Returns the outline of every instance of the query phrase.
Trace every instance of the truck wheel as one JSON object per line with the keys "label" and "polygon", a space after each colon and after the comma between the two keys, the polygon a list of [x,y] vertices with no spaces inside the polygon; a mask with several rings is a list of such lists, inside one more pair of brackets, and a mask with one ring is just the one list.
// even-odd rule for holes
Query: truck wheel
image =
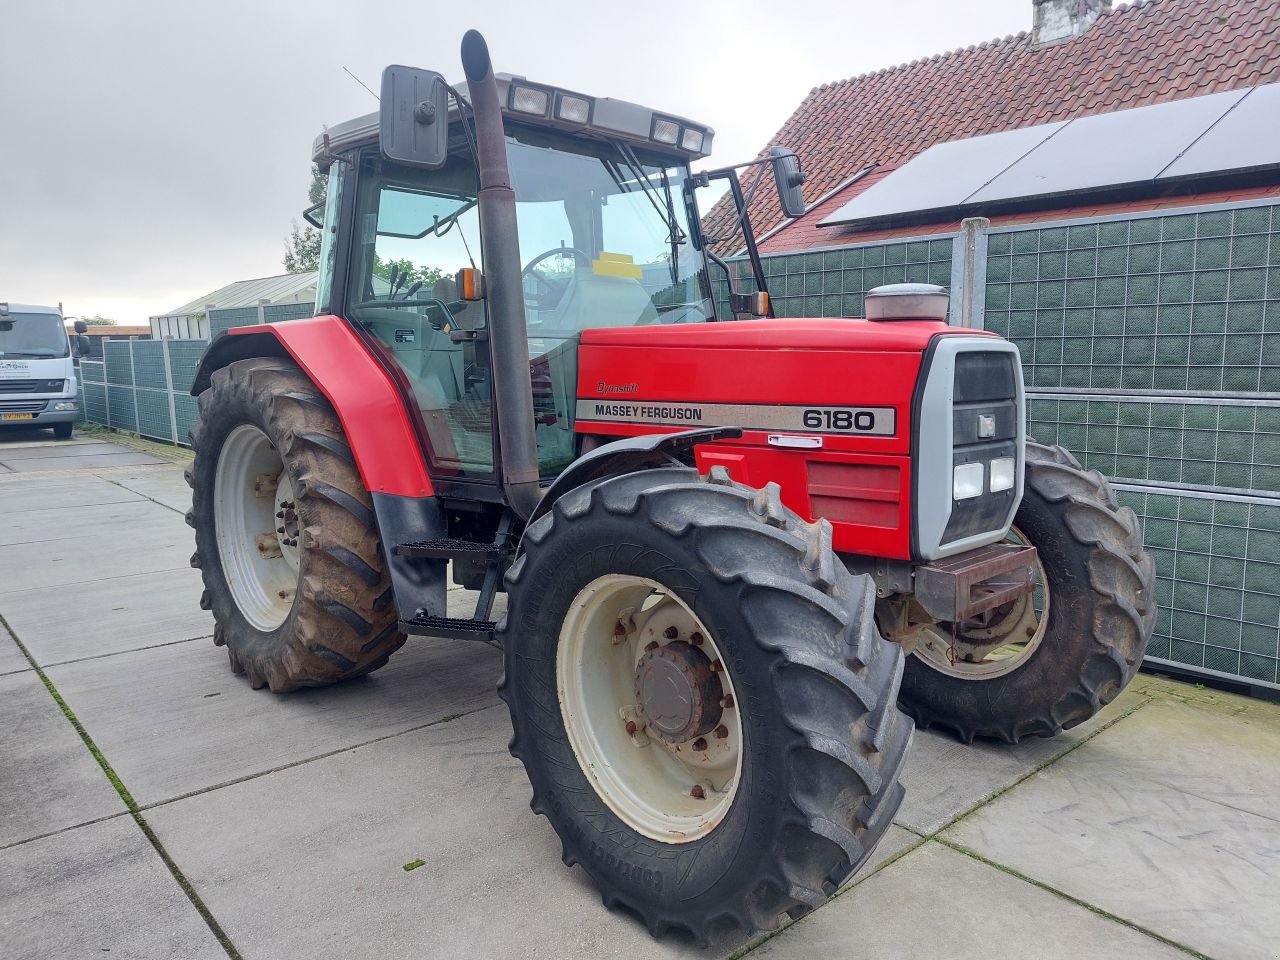
{"label": "truck wheel", "polygon": [[780,504],[776,484],[759,492],[733,483],[720,467],[708,478],[684,468],[662,468],[599,481],[569,492],[525,532],[523,551],[507,575],[508,611],[497,632],[503,643],[506,670],[498,688],[513,720],[512,754],[523,762],[533,788],[532,810],[548,818],[561,839],[565,864],[580,864],[598,886],[606,905],[638,913],[654,936],[682,928],[704,943],[735,929],[750,933],[773,925],[782,912],[797,916],[821,904],[868,856],[890,823],[904,793],[898,781],[911,736],[912,724],[895,706],[903,656],[876,631],[870,578],[852,576],[833,558],[829,524],[807,525]]}
{"label": "truck wheel", "polygon": [[274,693],[331,683],[377,670],[403,644],[372,507],[335,411],[306,375],[291,360],[252,357],[214,372],[210,387],[199,395],[200,420],[189,435],[196,459],[185,475],[193,491],[193,507],[186,519],[195,530],[197,550],[191,564],[201,569],[205,590],[201,605],[215,614],[214,644],[226,645],[233,672],[245,674],[255,689],[268,685]]}
{"label": "truck wheel", "polygon": [[950,730],[967,742],[979,737],[1015,742],[1030,736],[1053,736],[1088,719],[1116,697],[1137,673],[1154,626],[1156,612],[1154,562],[1144,550],[1137,518],[1131,509],[1119,506],[1106,480],[1097,471],[1086,472],[1065,449],[1027,442],[1024,495],[1011,536],[1038,548],[1036,592],[977,619],[929,628],[906,665],[900,703],[922,728],[937,726]]}
{"label": "truck wheel", "polygon": [[61,440],[70,439],[72,435],[74,426],[72,422],[55,423],[52,428],[55,438]]}

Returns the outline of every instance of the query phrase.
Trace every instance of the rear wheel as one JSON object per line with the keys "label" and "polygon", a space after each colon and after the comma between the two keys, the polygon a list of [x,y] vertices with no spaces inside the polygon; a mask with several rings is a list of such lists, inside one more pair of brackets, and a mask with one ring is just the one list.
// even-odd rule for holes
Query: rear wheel
{"label": "rear wheel", "polygon": [[1131,509],[1119,506],[1106,480],[1095,471],[1085,471],[1066,449],[1027,442],[1024,498],[1016,516],[1012,538],[1037,547],[1036,591],[979,619],[928,628],[908,662],[901,690],[901,703],[921,727],[941,726],[969,742],[977,736],[1015,742],[1030,736],[1051,736],[1088,720],[1122,691],[1139,669],[1156,620],[1154,562],[1144,551],[1137,519]]}
{"label": "rear wheel", "polygon": [[650,470],[589,484],[567,494],[525,532],[524,552],[508,573],[509,612],[498,628],[506,658],[499,691],[512,713],[512,753],[524,763],[533,788],[533,810],[548,817],[562,840],[565,863],[580,864],[598,885],[606,905],[636,911],[655,935],[679,927],[705,942],[734,930],[748,933],[774,925],[780,914],[800,915],[821,903],[868,857],[902,800],[899,778],[913,727],[894,704],[903,656],[875,630],[870,579],[852,576],[833,560],[826,521],[809,526],[781,506],[776,485],[759,492],[733,484],[722,470],[702,478],[690,469]]}
{"label": "rear wheel", "polygon": [[272,357],[242,360],[214,372],[210,387],[199,396],[200,421],[190,434],[196,459],[185,475],[193,490],[193,508],[186,517],[197,533],[192,565],[200,568],[206,588],[201,603],[215,615],[215,644],[226,645],[233,672],[246,674],[253,687],[269,686],[275,692],[331,683],[377,670],[406,639],[400,632],[371,503],[334,410],[293,362]]}

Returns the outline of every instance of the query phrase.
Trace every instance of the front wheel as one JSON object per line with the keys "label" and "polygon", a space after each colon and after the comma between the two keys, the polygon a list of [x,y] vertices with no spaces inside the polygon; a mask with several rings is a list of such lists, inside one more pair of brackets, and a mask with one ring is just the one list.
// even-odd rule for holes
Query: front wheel
{"label": "front wheel", "polygon": [[69,439],[72,437],[74,425],[72,422],[63,422],[54,424],[52,428],[55,438],[61,440]]}
{"label": "front wheel", "polygon": [[512,714],[512,753],[524,763],[533,788],[532,809],[548,818],[562,840],[565,863],[581,865],[601,889],[606,906],[623,906],[640,915],[654,936],[679,927],[704,942],[736,930],[748,933],[772,926],[781,914],[799,915],[821,903],[869,856],[903,798],[898,780],[913,726],[894,704],[903,656],[876,631],[870,578],[850,576],[833,558],[826,521],[809,526],[781,506],[776,485],[759,492],[734,484],[722,470],[704,478],[685,468],[643,471],[587,485],[565,495],[525,535],[524,552],[508,573],[509,610],[499,629],[506,667],[499,689]]}
{"label": "front wheel", "polygon": [[1131,509],[1119,506],[1107,481],[1095,471],[1085,471],[1065,449],[1027,442],[1024,498],[1014,520],[1013,538],[1037,547],[1036,591],[977,619],[928,627],[907,664],[901,691],[901,705],[921,726],[946,728],[967,742],[979,737],[1015,742],[1030,736],[1051,736],[1086,721],[1117,696],[1136,674],[1153,630],[1156,615],[1154,562],[1144,550],[1137,518]]}

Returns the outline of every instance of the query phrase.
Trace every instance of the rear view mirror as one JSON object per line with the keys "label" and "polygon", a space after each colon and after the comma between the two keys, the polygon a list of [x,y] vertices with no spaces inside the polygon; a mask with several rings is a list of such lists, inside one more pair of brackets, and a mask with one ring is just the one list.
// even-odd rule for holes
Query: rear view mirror
{"label": "rear view mirror", "polygon": [[443,77],[436,72],[392,64],[383,71],[380,102],[380,138],[382,152],[388,159],[409,165],[434,169],[444,166],[448,150],[448,89]]}
{"label": "rear view mirror", "polygon": [[78,356],[85,357],[91,355],[91,342],[89,337],[81,333],[76,334],[76,348]]}
{"label": "rear view mirror", "polygon": [[78,319],[74,321],[74,329],[77,334],[86,334],[88,330],[88,325],[84,320]]}
{"label": "rear view mirror", "polygon": [[782,210],[787,217],[793,219],[802,216],[806,210],[802,187],[805,177],[800,167],[799,160],[791,150],[772,145],[768,150],[772,163],[776,186]]}

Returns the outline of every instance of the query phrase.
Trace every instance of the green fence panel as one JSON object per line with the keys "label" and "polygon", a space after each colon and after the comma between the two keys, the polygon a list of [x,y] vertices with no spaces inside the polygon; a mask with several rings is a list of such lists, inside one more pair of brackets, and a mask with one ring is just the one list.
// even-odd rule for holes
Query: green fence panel
{"label": "green fence panel", "polygon": [[125,386],[107,386],[107,425],[131,432],[137,432],[137,415],[133,388]]}
{"label": "green fence panel", "polygon": [[81,382],[105,383],[105,374],[104,363],[100,361],[81,360],[78,367],[79,373],[79,378]]}
{"label": "green fence panel", "polygon": [[175,394],[174,401],[178,442],[183,445],[189,445],[188,434],[198,419],[197,399],[187,394]]}
{"label": "green fence panel", "polygon": [[254,325],[259,322],[258,307],[243,307],[218,310],[210,310],[207,316],[209,324],[210,337],[212,338],[232,327]]}
{"label": "green fence panel", "polygon": [[108,423],[107,412],[107,388],[103,384],[91,382],[83,382],[82,387],[83,393],[82,418],[87,421],[103,424]]}
{"label": "green fence panel", "polygon": [[135,397],[137,424],[136,432],[143,436],[170,442],[174,440],[173,423],[170,410],[168,391],[143,388],[137,388],[135,392]]}
{"label": "green fence panel", "polygon": [[119,386],[132,386],[134,382],[132,362],[131,345],[128,340],[108,340],[103,343],[104,352],[105,378],[108,384]]}
{"label": "green fence panel", "polygon": [[132,342],[134,386],[166,390],[168,384],[164,354],[164,344],[157,340],[141,340]]}

